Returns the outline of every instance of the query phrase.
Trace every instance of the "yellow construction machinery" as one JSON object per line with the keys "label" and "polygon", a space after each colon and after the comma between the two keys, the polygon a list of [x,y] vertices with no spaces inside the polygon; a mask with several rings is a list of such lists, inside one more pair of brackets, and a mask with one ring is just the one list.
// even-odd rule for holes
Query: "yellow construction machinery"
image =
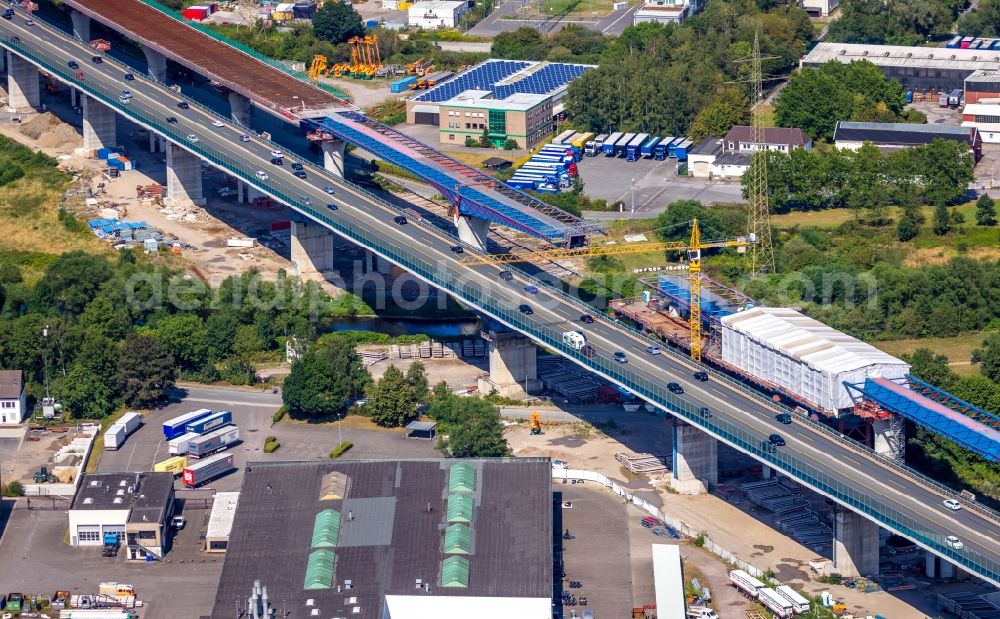
{"label": "yellow construction machinery", "polygon": [[320,77],[327,74],[328,68],[327,64],[328,58],[323,55],[315,55],[311,61],[308,73],[311,80],[319,80]]}
{"label": "yellow construction machinery", "polygon": [[539,412],[532,412],[530,416],[530,435],[541,435],[541,420]]}
{"label": "yellow construction machinery", "polygon": [[728,239],[702,242],[697,218],[691,221],[691,234],[689,242],[677,241],[626,244],[597,245],[578,248],[555,248],[515,254],[487,255],[466,255],[461,262],[468,265],[487,264],[500,265],[521,262],[533,263],[554,260],[670,251],[687,252],[690,288],[690,355],[693,360],[700,363],[702,354],[701,309],[701,253],[703,249],[728,247],[745,248],[756,242],[754,238]]}
{"label": "yellow construction machinery", "polygon": [[371,79],[382,66],[378,44],[377,34],[363,37],[353,37],[347,41],[351,46],[352,64],[350,72],[355,79]]}

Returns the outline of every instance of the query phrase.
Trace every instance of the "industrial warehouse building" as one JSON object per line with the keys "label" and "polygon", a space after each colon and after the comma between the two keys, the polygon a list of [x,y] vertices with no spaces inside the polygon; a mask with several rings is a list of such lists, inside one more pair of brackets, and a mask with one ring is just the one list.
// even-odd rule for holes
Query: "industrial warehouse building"
{"label": "industrial warehouse building", "polygon": [[408,8],[408,26],[424,29],[455,28],[463,17],[468,11],[469,3],[463,0],[433,0],[416,2]]}
{"label": "industrial warehouse building", "polygon": [[936,124],[922,125],[907,123],[885,123],[838,121],[834,134],[834,142],[837,147],[856,151],[867,141],[884,151],[926,145],[938,139],[961,142],[965,144],[973,155],[974,161],[978,162],[982,155],[982,140],[976,127]]}
{"label": "industrial warehouse building", "polygon": [[829,61],[834,61],[846,64],[855,61],[867,60],[879,67],[887,78],[898,80],[905,89],[925,92],[949,91],[963,88],[966,79],[977,71],[1000,71],[1000,50],[986,50],[835,43],[818,43],[800,62],[801,67],[817,67]]}
{"label": "industrial warehouse building", "polygon": [[569,83],[594,66],[590,65],[504,60],[488,60],[407,100],[407,123],[438,126],[441,144],[463,145],[468,136],[478,141],[485,131],[494,146],[501,147],[510,139],[516,142],[519,148],[532,148],[552,134],[556,120],[563,112],[563,98]]}
{"label": "industrial warehouse building", "polygon": [[174,478],[172,473],[164,472],[88,474],[82,476],[68,513],[71,546],[102,546],[105,534],[116,533],[123,541],[129,560],[144,560],[147,556],[162,557],[169,545],[168,534],[169,522],[174,510]]}
{"label": "industrial warehouse building", "polygon": [[239,492],[217,492],[214,497],[205,538],[205,552],[226,552],[236,510],[239,500]]}
{"label": "industrial warehouse building", "polygon": [[819,411],[833,415],[853,408],[853,401],[843,383],[862,383],[867,377],[902,378],[910,372],[908,364],[872,346],[791,309],[757,307],[722,317],[722,355],[725,362],[784,392],[799,395]]}
{"label": "industrial warehouse building", "polygon": [[258,591],[276,606],[284,599],[289,615],[305,617],[355,617],[361,619],[491,619],[495,618],[548,619],[552,616],[553,574],[553,502],[550,461],[545,458],[501,458],[493,459],[426,459],[422,460],[255,463],[247,465],[212,615],[214,619],[234,617],[234,604]]}
{"label": "industrial warehouse building", "polygon": [[812,139],[800,129],[769,127],[764,129],[762,145],[754,144],[751,137],[751,126],[733,126],[724,138],[710,137],[703,140],[687,153],[688,175],[695,177],[710,178],[740,178],[749,167],[753,152],[764,149],[787,154],[798,148],[808,150],[812,149]]}

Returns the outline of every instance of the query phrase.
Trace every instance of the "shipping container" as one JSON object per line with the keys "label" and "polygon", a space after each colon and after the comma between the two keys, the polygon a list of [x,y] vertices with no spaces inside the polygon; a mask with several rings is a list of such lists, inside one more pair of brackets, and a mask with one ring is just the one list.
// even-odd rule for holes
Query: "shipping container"
{"label": "shipping container", "polygon": [[397,94],[405,92],[411,88],[417,81],[417,76],[410,76],[391,83],[391,92]]}
{"label": "shipping container", "polygon": [[959,35],[951,39],[946,45],[947,48],[958,48],[960,45],[963,37]]}
{"label": "shipping container", "polygon": [[182,16],[187,19],[197,21],[203,20],[210,16],[210,12],[208,8],[204,6],[195,5],[187,8],[182,11]]}
{"label": "shipping container", "polygon": [[182,473],[182,480],[184,485],[188,487],[196,487],[233,470],[233,454],[218,454],[190,465],[185,468]]}
{"label": "shipping container", "polygon": [[171,455],[183,455],[187,454],[190,448],[190,441],[194,440],[200,437],[202,435],[195,433],[187,433],[179,437],[170,440],[168,444],[168,453]]}
{"label": "shipping container", "polygon": [[192,458],[202,458],[227,448],[236,443],[239,439],[239,429],[235,426],[227,426],[199,437],[190,441],[188,455]]}
{"label": "shipping container", "polygon": [[693,145],[693,141],[686,139],[676,146],[675,151],[676,157],[679,162],[687,161],[688,152]]}
{"label": "shipping container", "polygon": [[185,414],[164,422],[163,429],[165,439],[169,440],[181,436],[187,432],[186,428],[187,424],[212,414],[214,412],[209,409],[201,409]]}
{"label": "shipping container", "polygon": [[662,139],[661,137],[653,136],[648,139],[641,147],[641,155],[645,157],[652,157],[656,146]]}
{"label": "shipping container", "polygon": [[641,133],[634,136],[626,145],[625,152],[627,161],[634,162],[638,160],[641,156],[641,151],[642,147],[649,138],[649,135],[645,133]]}
{"label": "shipping container", "polygon": [[125,427],[118,424],[114,424],[104,433],[104,448],[107,450],[115,450],[119,449],[129,435]]}
{"label": "shipping container", "polygon": [[172,473],[176,476],[180,474],[187,465],[187,458],[183,456],[175,456],[154,464],[153,469],[154,472],[168,472]]}
{"label": "shipping container", "polygon": [[587,142],[593,138],[594,134],[590,132],[585,132],[577,134],[572,140],[571,144],[575,147],[579,149],[584,149]]}
{"label": "shipping container", "polygon": [[959,45],[960,49],[968,49],[975,37],[963,37]]}
{"label": "shipping container", "polygon": [[787,600],[791,604],[796,614],[800,614],[808,612],[810,608],[809,600],[787,585],[781,585],[775,589],[776,593]]}
{"label": "shipping container", "polygon": [[623,134],[619,132],[613,132],[602,145],[602,151],[605,156],[611,157],[615,155],[615,145],[623,138]]}
{"label": "shipping container", "polygon": [[211,431],[219,429],[232,423],[232,413],[228,411],[220,411],[210,415],[188,423],[185,428],[188,433],[204,434]]}

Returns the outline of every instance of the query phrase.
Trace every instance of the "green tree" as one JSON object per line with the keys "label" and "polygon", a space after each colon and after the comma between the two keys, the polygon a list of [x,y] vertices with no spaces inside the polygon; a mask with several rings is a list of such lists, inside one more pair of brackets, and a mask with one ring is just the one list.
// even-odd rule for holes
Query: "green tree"
{"label": "green tree", "polygon": [[42,278],[35,286],[35,305],[42,313],[67,313],[79,316],[85,307],[97,294],[101,286],[112,277],[112,269],[106,258],[100,255],[88,255],[81,251],[74,251],[63,254],[47,267]]}
{"label": "green tree", "polygon": [[837,77],[817,69],[805,68],[798,73],[794,74],[775,101],[775,120],[778,125],[784,127],[799,128],[815,139],[831,140],[836,122],[850,118],[853,108],[853,98]]}
{"label": "green tree", "polygon": [[250,384],[256,382],[256,372],[253,361],[263,348],[263,342],[259,336],[257,327],[253,325],[243,325],[238,328],[233,343],[233,354],[230,360],[232,370]]}
{"label": "green tree", "polygon": [[78,419],[98,419],[107,416],[117,407],[118,397],[113,385],[109,383],[108,375],[103,375],[92,372],[82,362],[73,365],[68,374],[61,382],[57,393],[59,399],[71,416]]}
{"label": "green tree", "polygon": [[319,420],[344,412],[354,399],[361,395],[371,379],[353,345],[346,338],[332,337],[324,340],[320,345],[310,348],[292,364],[291,371],[282,386],[283,403],[287,406],[291,418]]}
{"label": "green tree", "polygon": [[349,3],[335,1],[324,3],[314,16],[313,21],[313,29],[318,39],[334,44],[342,44],[352,37],[365,35],[365,30],[361,16]]}
{"label": "green tree", "polygon": [[958,21],[958,31],[968,36],[983,37],[995,37],[1000,36],[1000,0],[980,0],[975,8],[963,14]]}
{"label": "green tree", "polygon": [[950,368],[947,356],[940,354],[936,354],[928,348],[919,348],[911,354],[904,354],[900,357],[911,365],[910,374],[926,382],[946,390],[950,389],[958,377]]}
{"label": "green tree", "polygon": [[920,233],[916,222],[911,214],[905,211],[901,216],[897,224],[897,237],[900,242],[906,242],[915,238]]}
{"label": "green tree", "polygon": [[379,426],[388,427],[400,427],[416,417],[415,401],[413,389],[405,376],[396,366],[390,365],[382,376],[370,389],[367,408],[373,421]]}
{"label": "green tree", "polygon": [[949,211],[947,205],[943,202],[939,202],[936,206],[934,212],[932,229],[935,235],[942,236],[948,234],[951,230],[951,221]]}
{"label": "green tree", "polygon": [[1000,334],[993,333],[984,340],[981,348],[975,350],[972,355],[971,362],[980,364],[980,370],[983,375],[995,383],[1000,383]]}
{"label": "green tree", "polygon": [[977,199],[977,206],[975,216],[977,225],[984,226],[995,226],[997,223],[995,202],[990,196],[984,193]]}
{"label": "green tree", "polygon": [[547,46],[540,32],[534,28],[523,26],[514,31],[500,33],[495,37],[491,46],[491,56],[499,58],[518,60],[544,60],[548,50]]}
{"label": "green tree", "polygon": [[974,177],[974,163],[964,144],[957,141],[936,139],[932,143],[918,150],[917,168],[914,172],[922,178],[925,189],[925,200],[930,203],[952,203],[963,196]]}
{"label": "green tree", "polygon": [[197,370],[203,367],[208,358],[209,334],[201,317],[196,314],[184,313],[164,317],[157,322],[153,331],[154,336],[180,365],[182,369],[190,371]]}
{"label": "green tree", "polygon": [[167,396],[167,391],[174,386],[175,372],[175,363],[169,352],[163,348],[154,337],[132,333],[127,336],[120,346],[117,361],[117,376],[118,388],[126,405],[130,407],[151,408],[163,402]]}
{"label": "green tree", "polygon": [[696,142],[711,136],[724,136],[733,126],[750,124],[749,99],[741,88],[728,87],[721,90],[714,100],[696,115],[687,134],[688,138]]}
{"label": "green tree", "polygon": [[414,400],[417,404],[422,404],[427,402],[429,395],[429,386],[424,365],[422,362],[416,361],[410,365],[406,373],[406,379],[412,391]]}
{"label": "green tree", "polygon": [[501,420],[499,408],[491,403],[478,398],[458,397],[446,392],[434,399],[428,411],[429,415],[442,425],[440,434],[448,436],[440,441],[440,448],[454,457],[460,458],[475,457],[497,457],[509,455],[509,447],[503,435],[504,428]]}
{"label": "green tree", "polygon": [[961,378],[955,382],[950,391],[954,395],[972,404],[989,412],[1000,414],[1000,385],[985,376],[979,375],[974,375]]}

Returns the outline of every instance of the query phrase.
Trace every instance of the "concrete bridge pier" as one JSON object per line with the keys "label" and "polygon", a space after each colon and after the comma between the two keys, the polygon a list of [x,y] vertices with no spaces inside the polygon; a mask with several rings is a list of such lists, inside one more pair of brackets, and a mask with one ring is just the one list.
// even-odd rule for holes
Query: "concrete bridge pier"
{"label": "concrete bridge pier", "polygon": [[73,35],[77,40],[87,44],[91,41],[91,18],[88,16],[76,10],[71,10],[70,15],[72,23]]}
{"label": "concrete bridge pier", "polygon": [[673,440],[673,449],[671,487],[680,494],[700,494],[707,493],[711,487],[718,483],[718,442],[713,437],[697,428],[678,419],[674,419],[672,428]]}
{"label": "concrete bridge pier", "polygon": [[167,201],[171,204],[187,204],[192,203],[200,206],[206,203],[202,189],[201,159],[173,143],[167,143],[166,153],[167,179]]}
{"label": "concrete bridge pier", "polygon": [[6,55],[7,61],[8,85],[8,107],[18,111],[25,111],[40,107],[40,74],[37,68],[26,60],[9,51]]}
{"label": "concrete bridge pier", "polygon": [[454,219],[458,232],[459,239],[464,243],[481,251],[485,251],[487,246],[487,241],[489,229],[489,221],[481,218],[458,214],[456,214]]}
{"label": "concrete bridge pier", "polygon": [[117,146],[116,123],[117,115],[113,109],[86,95],[82,95],[83,126],[83,150],[88,151]]}
{"label": "concrete bridge pier", "polygon": [[328,229],[317,223],[293,218],[291,222],[291,260],[298,276],[327,273],[333,270],[333,257],[334,253],[333,234]]}
{"label": "concrete bridge pier", "polygon": [[344,141],[340,140],[325,140],[320,142],[323,155],[323,166],[326,170],[331,172],[341,179],[345,178],[345,153],[346,145]]}
{"label": "concrete bridge pier", "polygon": [[968,574],[951,563],[937,556],[929,551],[925,551],[925,576],[932,578],[937,578],[963,580],[967,578]]}
{"label": "concrete bridge pier", "polygon": [[879,568],[879,552],[880,548],[879,529],[877,524],[852,511],[839,507],[835,514],[833,549],[833,571],[843,576],[852,577],[877,575]]}
{"label": "concrete bridge pier", "polygon": [[871,423],[874,439],[873,444],[875,452],[901,462],[904,462],[905,446],[905,427],[901,419],[895,416],[885,419],[873,419]]}
{"label": "concrete bridge pier", "polygon": [[537,361],[536,346],[528,337],[512,332],[499,332],[491,330],[487,337],[489,348],[489,377],[479,379],[479,391],[487,394],[495,389],[500,396],[515,398],[522,398],[533,392],[541,389],[542,383],[537,377]]}
{"label": "concrete bridge pier", "polygon": [[166,82],[166,57],[162,54],[148,47],[144,46],[142,48],[147,61],[148,67],[147,73],[152,80],[165,84]]}
{"label": "concrete bridge pier", "polygon": [[364,248],[364,273],[378,272],[385,275],[390,274],[393,266],[392,264],[386,260],[381,258],[376,254],[370,250]]}
{"label": "concrete bridge pier", "polygon": [[249,99],[243,95],[235,92],[229,92],[227,97],[231,108],[231,116],[232,120],[243,125],[248,125],[252,111],[252,105]]}

